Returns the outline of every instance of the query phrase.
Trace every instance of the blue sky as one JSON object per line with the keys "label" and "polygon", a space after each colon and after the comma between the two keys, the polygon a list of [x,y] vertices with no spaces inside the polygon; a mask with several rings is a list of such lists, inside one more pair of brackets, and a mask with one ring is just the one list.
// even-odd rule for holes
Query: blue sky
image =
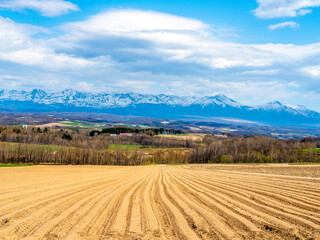
{"label": "blue sky", "polygon": [[320,32],[319,28],[320,12],[320,0],[309,1],[305,0],[226,0],[186,1],[108,0],[77,0],[0,0],[0,83],[4,89],[28,90],[34,88],[39,88],[49,91],[59,91],[66,88],[72,88],[83,91],[133,91],[143,93],[159,93],[202,96],[222,93],[244,104],[255,105],[276,100],[293,106],[299,104],[320,111],[320,84]]}

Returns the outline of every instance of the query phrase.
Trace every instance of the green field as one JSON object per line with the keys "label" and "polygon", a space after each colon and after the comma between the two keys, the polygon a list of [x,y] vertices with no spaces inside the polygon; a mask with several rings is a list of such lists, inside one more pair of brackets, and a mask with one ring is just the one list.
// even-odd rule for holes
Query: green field
{"label": "green field", "polygon": [[59,122],[62,124],[69,126],[77,127],[92,128],[96,128],[96,126],[86,124],[82,123],[74,122]]}
{"label": "green field", "polygon": [[131,150],[144,148],[143,147],[142,145],[133,145],[117,144],[111,144],[110,147],[111,150],[126,149]]}
{"label": "green field", "polygon": [[311,152],[320,153],[320,148],[315,148],[317,149],[305,149],[302,151],[307,152]]}
{"label": "green field", "polygon": [[28,166],[32,166],[34,165],[26,164],[0,164],[0,167],[23,167]]}
{"label": "green field", "polygon": [[[14,152],[23,151],[36,151],[34,150],[40,151],[46,153],[52,153],[64,148],[75,149],[77,148],[68,146],[48,145],[32,144],[18,143],[14,143],[0,142],[1,147],[5,149],[9,149]],[[110,146],[110,150],[129,150],[142,149],[146,149],[141,145],[137,145],[117,144],[111,144]]]}

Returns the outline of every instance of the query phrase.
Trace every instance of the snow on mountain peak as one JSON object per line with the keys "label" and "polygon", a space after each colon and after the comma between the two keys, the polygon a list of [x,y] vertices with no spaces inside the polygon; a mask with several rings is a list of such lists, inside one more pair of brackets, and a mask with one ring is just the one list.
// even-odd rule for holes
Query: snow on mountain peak
{"label": "snow on mountain peak", "polygon": [[31,91],[30,94],[31,98],[33,99],[37,98],[41,98],[47,95],[48,94],[44,91],[40,89],[35,89]]}
{"label": "snow on mountain peak", "polygon": [[94,93],[81,92],[71,89],[66,89],[60,92],[48,93],[40,89],[34,89],[30,91],[19,91],[13,90],[9,91],[3,90],[0,91],[0,101],[4,101],[8,100],[13,101],[30,102],[49,105],[56,104],[63,104],[67,106],[94,108],[98,109],[109,108],[129,107],[141,104],[156,104],[161,105],[186,107],[199,105],[203,108],[209,106],[227,109],[230,108],[246,109],[249,111],[272,112],[285,113],[291,115],[308,117],[309,118],[315,117],[320,118],[320,114],[305,107],[299,105],[295,107],[288,106],[276,101],[254,107],[250,107],[242,105],[226,96],[222,94],[218,94],[213,96],[198,97],[192,96],[179,96],[162,94],[156,95],[151,94],[129,93],[103,92],[94,94]]}
{"label": "snow on mountain peak", "polygon": [[295,110],[303,111],[310,110],[308,108],[302,105],[297,105],[293,107]]}
{"label": "snow on mountain peak", "polygon": [[288,107],[278,101],[273,101],[275,102],[270,102],[266,104],[262,105],[258,105],[258,106],[254,108],[256,109],[269,111],[271,110],[282,111],[288,108]]}
{"label": "snow on mountain peak", "polygon": [[222,94],[216,94],[218,95],[208,97],[208,96],[196,100],[194,104],[199,104],[203,106],[214,105],[216,105],[221,106],[225,108],[226,106],[237,107],[241,107],[242,105],[233,100]]}

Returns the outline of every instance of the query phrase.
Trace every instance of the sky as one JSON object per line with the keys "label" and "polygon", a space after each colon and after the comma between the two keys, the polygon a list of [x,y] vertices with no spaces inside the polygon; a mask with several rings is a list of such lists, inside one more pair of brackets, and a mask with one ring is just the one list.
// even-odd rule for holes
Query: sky
{"label": "sky", "polygon": [[320,0],[170,0],[11,0],[0,0],[0,89],[29,90],[39,88],[49,92],[60,91],[69,87],[80,91],[97,92],[106,91],[147,93],[156,94],[172,94],[182,96],[209,96],[222,93],[241,103],[253,106],[276,100],[292,106],[303,105],[320,112],[320,28]]}

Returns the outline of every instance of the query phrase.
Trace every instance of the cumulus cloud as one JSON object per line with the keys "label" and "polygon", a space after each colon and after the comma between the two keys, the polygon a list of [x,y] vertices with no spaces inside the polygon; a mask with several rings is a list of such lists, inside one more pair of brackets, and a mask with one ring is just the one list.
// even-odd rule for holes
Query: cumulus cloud
{"label": "cumulus cloud", "polygon": [[296,61],[300,59],[320,53],[320,45],[301,46],[274,44],[262,44],[258,45],[250,44],[241,44],[223,41],[215,37],[212,33],[210,26],[197,20],[189,19],[161,13],[136,10],[114,10],[102,13],[92,17],[85,21],[66,24],[61,28],[69,33],[55,40],[55,46],[73,54],[92,55],[100,54],[104,48],[103,53],[119,59],[125,55],[127,62],[132,56],[136,56],[141,59],[145,58],[152,59],[156,58],[160,61],[173,62],[178,62],[188,64],[198,64],[213,69],[225,69],[239,67],[254,67],[271,66],[276,63],[283,63],[287,64]]}
{"label": "cumulus cloud", "polygon": [[0,50],[5,51],[9,49],[21,49],[29,47],[31,43],[31,36],[41,32],[48,32],[48,30],[47,29],[31,25],[25,24],[20,24],[16,23],[10,19],[6,18],[4,18],[0,16]]}
{"label": "cumulus cloud", "polygon": [[[87,68],[99,64],[101,67],[100,58],[87,59],[80,57],[76,57],[63,53],[58,53],[47,45],[45,41],[41,41],[38,39],[33,38],[33,36],[40,32],[47,33],[48,30],[40,27],[24,24],[15,23],[14,21],[0,17],[0,60],[21,64],[22,65],[35,66],[50,70],[58,70],[68,69],[70,70],[82,68]],[[104,66],[109,63],[103,62]]]}
{"label": "cumulus cloud", "polygon": [[278,18],[285,17],[291,17],[302,16],[311,13],[312,10],[309,8],[315,7],[319,7],[320,5],[320,0],[280,0],[282,1],[276,0],[257,0],[258,5],[259,4],[258,8],[254,10],[254,14],[258,17],[264,19]]}
{"label": "cumulus cloud", "polygon": [[295,29],[299,27],[299,26],[300,25],[295,22],[289,21],[291,22],[284,22],[272,25],[269,26],[269,29],[273,31],[277,29],[281,29],[287,27],[291,27],[289,28]]}
{"label": "cumulus cloud", "polygon": [[78,6],[70,2],[62,0],[5,0],[0,2],[0,8],[4,8],[19,11],[27,9],[38,11],[44,16],[51,17],[57,16],[69,13],[71,11],[75,11],[79,10]]}

